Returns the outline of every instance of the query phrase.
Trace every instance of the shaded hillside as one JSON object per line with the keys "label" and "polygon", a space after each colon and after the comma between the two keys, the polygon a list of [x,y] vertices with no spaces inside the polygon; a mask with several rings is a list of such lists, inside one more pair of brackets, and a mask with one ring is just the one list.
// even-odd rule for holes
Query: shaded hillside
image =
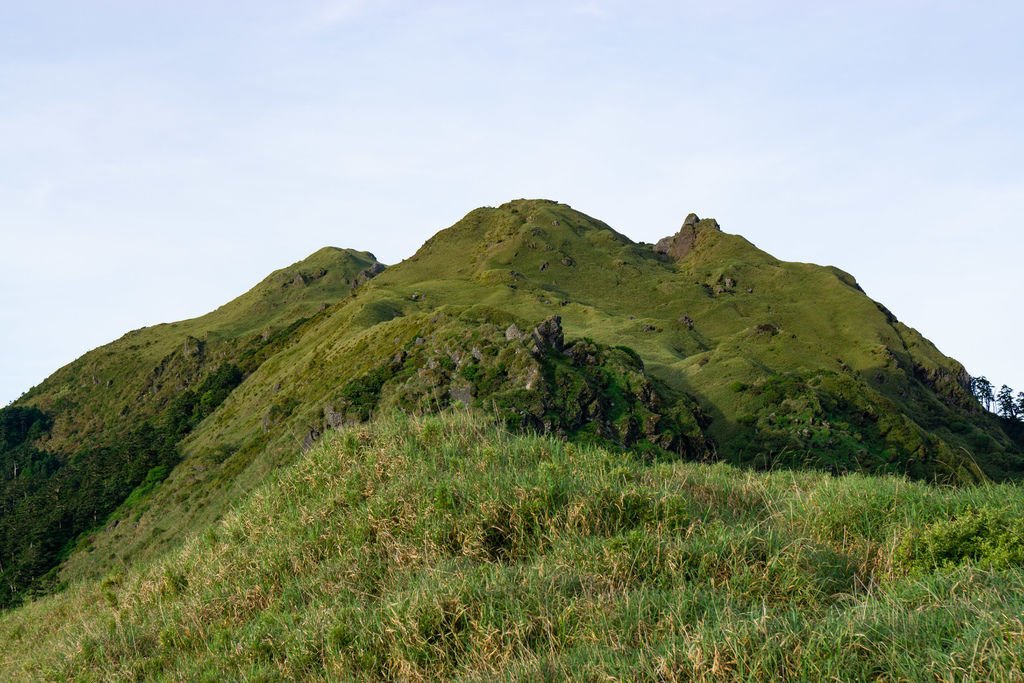
{"label": "shaded hillside", "polygon": [[664,460],[652,463],[623,453],[544,437],[513,435],[463,411],[423,418],[391,417],[337,432],[265,481],[221,519],[158,562],[106,575],[0,617],[0,678],[7,680],[618,680],[641,681],[828,680],[1021,680],[1024,651],[1020,619],[1024,604],[1024,493],[1017,485],[939,488],[886,476],[834,478],[817,471],[752,472],[725,465]]}
{"label": "shaded hillside", "polygon": [[[103,435],[102,423],[124,405],[165,406],[186,391],[194,349],[243,369],[245,379],[209,414],[194,413],[187,435],[178,445],[182,459],[163,481],[147,488],[85,537],[61,568],[63,579],[102,574],[112,566],[154,556],[216,520],[233,503],[328,430],[392,409],[431,413],[458,402],[498,413],[510,425],[647,452],[666,451],[685,458],[718,459],[758,468],[811,467],[833,472],[879,472],[904,474],[930,481],[965,483],[1016,476],[1022,469],[1021,449],[971,397],[967,372],[860,290],[853,277],[835,268],[779,261],[711,220],[689,216],[679,233],[656,245],[638,244],[602,223],[558,202],[519,199],[496,208],[478,209],[426,242],[413,256],[365,282],[350,296],[347,288],[377,268],[368,255],[326,250],[313,256],[347,253],[347,267],[319,297],[303,298],[297,317],[273,317],[291,305],[290,293],[314,291],[333,271],[317,279],[314,264],[284,271],[266,293],[237,300],[205,322],[155,328],[185,334],[172,343],[152,340],[153,352],[128,337],[78,360],[20,402],[53,414],[53,436],[35,442],[60,444],[73,429]],[[119,398],[90,406],[74,396],[87,396],[90,375]],[[100,357],[112,368],[132,367],[132,383],[94,371]],[[536,330],[546,339],[557,316],[560,343],[533,349]]]}
{"label": "shaded hillside", "polygon": [[78,536],[101,524],[119,507],[127,511],[162,482],[182,458],[177,444],[220,405],[245,377],[285,345],[330,302],[338,300],[382,268],[370,254],[326,248],[288,268],[274,273],[246,294],[202,318],[134,331],[61,369],[11,407],[0,411],[0,578],[5,589],[0,594],[0,607],[18,599],[26,590],[47,590],[56,578],[48,573],[84,539]]}

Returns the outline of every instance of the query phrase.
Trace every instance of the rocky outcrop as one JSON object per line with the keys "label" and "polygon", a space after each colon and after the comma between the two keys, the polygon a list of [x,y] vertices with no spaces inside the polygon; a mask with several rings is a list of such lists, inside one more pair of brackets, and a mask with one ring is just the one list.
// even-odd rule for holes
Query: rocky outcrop
{"label": "rocky outcrop", "polygon": [[536,356],[551,350],[561,352],[564,347],[564,333],[562,327],[560,316],[552,316],[539,324],[535,327],[531,334],[534,345],[533,350]]}
{"label": "rocky outcrop", "polygon": [[654,251],[664,254],[675,260],[681,260],[692,250],[702,230],[707,229],[720,230],[718,223],[713,219],[706,219],[702,220],[694,213],[690,213],[685,219],[679,231],[674,235],[659,240],[654,247]]}
{"label": "rocky outcrop", "polygon": [[385,270],[386,266],[385,266],[379,262],[375,262],[370,266],[360,271],[357,275],[354,282],[354,286],[360,286]]}
{"label": "rocky outcrop", "polygon": [[377,411],[397,408],[414,413],[434,412],[455,405],[487,409],[510,427],[568,437],[595,438],[624,447],[655,448],[694,458],[706,457],[713,447],[703,431],[708,419],[693,400],[655,385],[637,354],[624,347],[610,347],[585,339],[566,341],[560,316],[553,316],[537,324],[529,334],[513,324],[504,329],[490,323],[459,331],[443,326],[433,329],[429,337],[407,343],[405,353],[342,386],[326,409],[320,429],[330,429],[367,420]]}

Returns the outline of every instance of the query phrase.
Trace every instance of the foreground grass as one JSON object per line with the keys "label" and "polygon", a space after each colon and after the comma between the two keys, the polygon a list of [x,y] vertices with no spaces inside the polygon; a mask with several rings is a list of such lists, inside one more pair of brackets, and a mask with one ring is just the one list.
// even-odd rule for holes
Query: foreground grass
{"label": "foreground grass", "polygon": [[1020,553],[1024,492],[1016,485],[943,490],[898,479],[785,472],[759,474],[717,465],[641,462],[625,454],[502,432],[481,419],[463,414],[420,419],[396,417],[330,436],[203,534],[157,563],[73,588],[0,617],[0,678],[101,680],[151,678],[199,680],[355,679],[576,680],[1010,680],[1024,677],[1024,576]]}

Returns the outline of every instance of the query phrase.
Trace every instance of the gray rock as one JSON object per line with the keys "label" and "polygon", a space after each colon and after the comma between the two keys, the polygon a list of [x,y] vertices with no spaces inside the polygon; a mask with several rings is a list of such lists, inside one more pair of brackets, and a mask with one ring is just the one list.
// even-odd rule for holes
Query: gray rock
{"label": "gray rock", "polygon": [[323,412],[326,425],[331,429],[338,430],[352,425],[357,423],[357,421],[346,417],[344,413],[335,411],[333,407],[329,405],[324,407]]}
{"label": "gray rock", "polygon": [[311,427],[304,438],[301,451],[306,452],[310,450],[320,438],[321,434],[320,430],[314,427]]}
{"label": "gray rock", "polygon": [[534,351],[539,354],[549,350],[560,352],[564,349],[564,333],[562,328],[560,316],[552,316],[536,326],[532,332],[531,336],[534,342]]}
{"label": "gray rock", "polygon": [[472,386],[466,385],[456,387],[454,386],[449,389],[449,397],[453,403],[457,401],[468,407],[472,404],[473,394]]}
{"label": "gray rock", "polygon": [[385,266],[379,262],[375,262],[370,266],[360,271],[355,278],[355,285],[358,286],[363,284],[385,270]]}
{"label": "gray rock", "polygon": [[659,240],[654,247],[655,252],[665,254],[675,260],[681,260],[691,251],[701,232],[705,229],[721,230],[714,219],[700,219],[695,213],[689,213],[685,219],[679,231],[674,235]]}

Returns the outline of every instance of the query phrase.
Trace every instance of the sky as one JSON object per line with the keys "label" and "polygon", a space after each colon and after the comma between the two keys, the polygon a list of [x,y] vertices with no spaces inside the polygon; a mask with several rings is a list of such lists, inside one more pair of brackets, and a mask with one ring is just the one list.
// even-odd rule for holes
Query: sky
{"label": "sky", "polygon": [[388,264],[410,256],[424,240],[472,210],[523,196],[556,199],[603,220],[634,240],[651,242],[676,231],[688,212],[710,217],[781,259],[835,265],[855,275],[864,289],[977,375],[1024,389],[1020,269],[1024,248],[1024,3],[897,0],[660,2],[581,0],[535,2],[325,1],[0,0],[0,406],[85,352],[138,327],[202,315],[251,287],[269,273],[328,245],[370,250]]}

